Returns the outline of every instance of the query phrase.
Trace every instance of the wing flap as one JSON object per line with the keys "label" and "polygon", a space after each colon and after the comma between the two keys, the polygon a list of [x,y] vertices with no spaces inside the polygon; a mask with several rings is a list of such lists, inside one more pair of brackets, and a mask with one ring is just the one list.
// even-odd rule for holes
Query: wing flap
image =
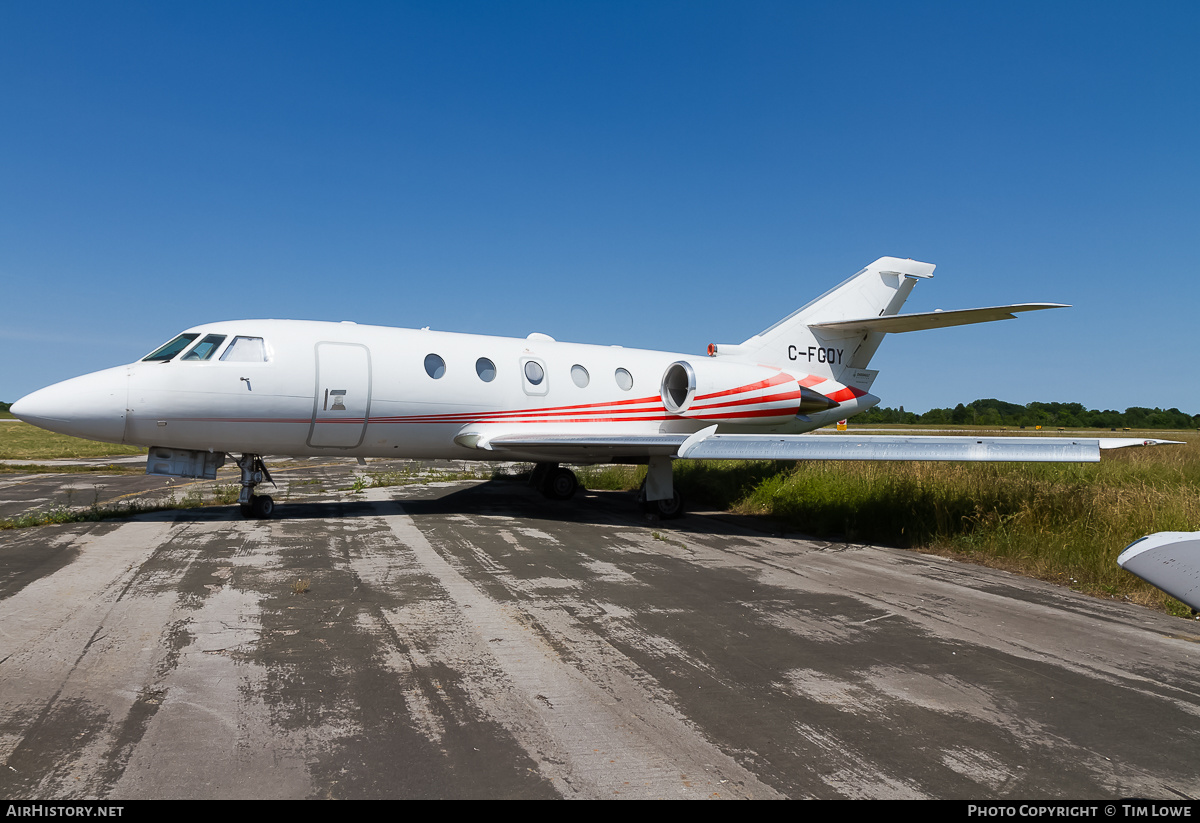
{"label": "wing flap", "polygon": [[497,459],[598,462],[617,457],[674,456],[680,446],[689,436],[685,433],[659,433],[641,434],[619,433],[577,433],[524,431],[516,432],[478,427],[467,427],[454,439],[458,445],[479,450],[494,452]]}
{"label": "wing flap", "polygon": [[511,434],[493,436],[487,444],[491,450],[511,449],[527,450],[536,448],[559,449],[566,447],[584,449],[599,449],[608,450],[634,447],[663,450],[663,453],[673,454],[687,438],[687,434],[656,434],[644,435],[616,434],[606,435],[602,434],[578,435],[554,434]]}
{"label": "wing flap", "polygon": [[1099,449],[1112,449],[1136,446],[1171,445],[1183,445],[1185,441],[1178,441],[1158,439],[1124,438],[1112,438],[1104,437],[1098,439]]}

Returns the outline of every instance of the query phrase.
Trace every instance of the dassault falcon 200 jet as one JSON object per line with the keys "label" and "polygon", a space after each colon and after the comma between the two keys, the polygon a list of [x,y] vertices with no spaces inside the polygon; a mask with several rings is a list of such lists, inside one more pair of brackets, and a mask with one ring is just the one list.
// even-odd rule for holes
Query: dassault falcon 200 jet
{"label": "dassault falcon 200 jet", "polygon": [[149,447],[147,473],[212,479],[229,454],[241,471],[240,505],[245,516],[270,517],[275,503],[254,489],[271,479],[262,455],[436,458],[534,462],[533,480],[548,498],[569,499],[577,488],[576,476],[560,464],[643,463],[649,466],[640,499],[663,518],[680,515],[684,505],[672,482],[673,459],[1096,461],[1102,448],[1156,442],[1113,438],[871,436],[802,434],[866,410],[880,401],[869,392],[878,372],[867,366],[886,334],[1009,319],[1019,312],[1062,307],[1058,304],[1027,304],[904,315],[897,313],[917,282],[932,276],[934,265],[885,256],[772,326],[738,345],[711,344],[706,356],[559,342],[539,332],[522,339],[312,321],[246,320],[192,327],[135,363],[77,377],[32,393],[11,406],[13,415],[46,429],[89,439]]}

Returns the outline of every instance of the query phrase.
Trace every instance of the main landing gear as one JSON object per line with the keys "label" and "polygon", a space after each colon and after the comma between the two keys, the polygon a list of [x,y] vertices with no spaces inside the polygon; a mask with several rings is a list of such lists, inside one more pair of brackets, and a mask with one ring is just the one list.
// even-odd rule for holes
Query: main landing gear
{"label": "main landing gear", "polygon": [[567,500],[574,496],[578,488],[578,481],[576,475],[571,470],[561,467],[556,463],[537,463],[532,473],[529,483],[546,497],[553,500]]}
{"label": "main landing gear", "polygon": [[[679,492],[673,488],[672,462],[670,457],[659,456],[649,458],[647,476],[638,494],[638,501],[647,513],[665,520],[680,518],[685,512],[684,501]],[[554,463],[537,463],[528,482],[546,497],[553,500],[566,500],[571,498],[578,489],[578,480],[573,472]]]}
{"label": "main landing gear", "polygon": [[664,520],[681,518],[685,513],[685,506],[683,498],[678,491],[673,491],[670,498],[650,501],[644,499],[644,488],[639,494],[640,501],[646,514],[655,515]]}
{"label": "main landing gear", "polygon": [[241,471],[241,491],[238,498],[241,514],[246,518],[263,519],[271,517],[274,510],[274,502],[270,495],[254,495],[254,488],[264,481],[275,485],[260,456],[255,454],[244,454],[236,463]]}
{"label": "main landing gear", "polygon": [[639,492],[638,500],[648,514],[658,516],[661,520],[680,518],[685,512],[684,502],[681,495],[673,486],[672,458],[665,456],[653,456],[648,459],[646,478]]}

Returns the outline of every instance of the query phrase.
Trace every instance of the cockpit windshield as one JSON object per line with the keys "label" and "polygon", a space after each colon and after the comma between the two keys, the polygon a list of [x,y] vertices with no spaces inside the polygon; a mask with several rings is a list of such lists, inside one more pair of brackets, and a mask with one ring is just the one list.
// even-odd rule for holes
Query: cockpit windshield
{"label": "cockpit windshield", "polygon": [[166,362],[171,360],[181,351],[193,342],[200,335],[196,333],[186,333],[180,335],[172,340],[149,355],[143,358],[143,362],[149,361]]}
{"label": "cockpit windshield", "polygon": [[[195,362],[214,361],[217,354],[221,352],[219,361],[236,362],[267,362],[270,358],[268,349],[263,338],[237,335],[226,346],[227,334],[208,334],[196,343],[199,333],[189,332],[178,336],[146,357],[142,358],[143,362],[168,362],[176,359],[180,362]],[[179,358],[180,353],[187,351]]]}
{"label": "cockpit windshield", "polygon": [[182,361],[206,361],[212,358],[214,354],[226,338],[226,335],[214,334],[209,334],[201,342],[196,345],[181,358]]}
{"label": "cockpit windshield", "polygon": [[240,362],[265,362],[268,358],[263,338],[246,336],[236,336],[225,352],[221,357],[221,361]]}

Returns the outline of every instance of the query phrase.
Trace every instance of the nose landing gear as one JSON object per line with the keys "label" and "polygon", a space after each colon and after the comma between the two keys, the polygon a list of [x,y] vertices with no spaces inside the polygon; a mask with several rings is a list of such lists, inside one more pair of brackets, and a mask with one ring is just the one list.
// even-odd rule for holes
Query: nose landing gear
{"label": "nose landing gear", "polygon": [[270,495],[254,495],[254,488],[264,481],[275,485],[260,456],[256,454],[244,454],[236,463],[241,471],[241,490],[238,501],[241,513],[244,517],[256,519],[266,519],[272,516],[274,509],[274,502]]}

